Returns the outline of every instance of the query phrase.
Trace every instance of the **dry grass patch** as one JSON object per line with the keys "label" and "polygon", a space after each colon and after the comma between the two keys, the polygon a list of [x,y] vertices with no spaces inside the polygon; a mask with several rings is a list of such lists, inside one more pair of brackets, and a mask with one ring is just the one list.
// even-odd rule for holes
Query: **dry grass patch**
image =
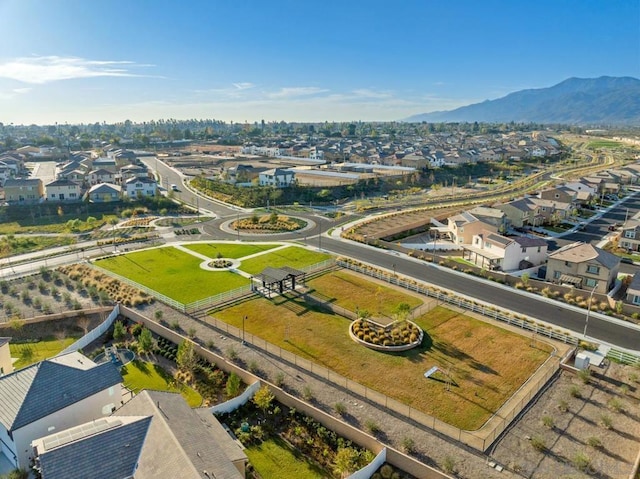
{"label": "dry grass patch", "polygon": [[[549,356],[549,351],[529,347],[529,339],[445,308],[438,307],[414,321],[428,333],[420,347],[403,353],[391,354],[373,351],[352,341],[348,335],[349,320],[304,303],[299,297],[287,295],[270,300],[261,298],[243,303],[216,313],[217,318],[238,328],[242,328],[242,317],[247,316],[245,331],[332,370],[348,378],[455,426],[471,430],[479,428],[534,371]],[[424,372],[436,365],[450,371],[455,383],[450,392],[445,391],[444,375],[438,373],[430,379],[423,378]]]}
{"label": "dry grass patch", "polygon": [[343,271],[336,271],[307,281],[307,286],[311,288],[313,293],[321,293],[328,301],[351,311],[366,310],[373,315],[379,315],[392,316],[397,306],[401,303],[406,303],[412,308],[422,305],[423,301],[419,297],[405,293],[396,289],[377,284],[359,276]]}

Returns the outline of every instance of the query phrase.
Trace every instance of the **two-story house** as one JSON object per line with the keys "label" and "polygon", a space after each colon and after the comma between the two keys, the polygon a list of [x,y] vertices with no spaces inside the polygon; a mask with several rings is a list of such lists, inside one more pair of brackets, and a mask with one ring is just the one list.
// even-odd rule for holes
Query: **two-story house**
{"label": "two-story house", "polygon": [[640,220],[633,219],[626,222],[626,223],[623,227],[618,240],[618,246],[629,251],[640,251]]}
{"label": "two-story house", "polygon": [[39,202],[44,195],[44,190],[42,181],[37,178],[11,178],[6,180],[3,187],[5,195],[5,201],[9,203],[20,204],[31,204]]}
{"label": "two-story house", "polygon": [[452,241],[456,244],[471,244],[474,236],[479,234],[486,230],[490,232],[497,233],[500,228],[494,224],[483,221],[474,215],[467,211],[466,211],[459,214],[449,217],[447,221],[447,227],[448,233]]}
{"label": "two-story house", "polygon": [[577,242],[565,246],[549,254],[547,264],[546,280],[560,284],[568,284],[581,289],[593,290],[598,293],[605,294],[613,287],[619,270],[620,258],[604,250],[587,243]]}
{"label": "two-story house", "polygon": [[84,199],[94,203],[103,203],[117,201],[121,200],[121,187],[122,186],[108,183],[103,183],[92,186],[85,194]]}
{"label": "two-story house", "polygon": [[72,181],[64,179],[58,179],[45,185],[46,200],[51,201],[77,201],[81,199],[82,195],[80,186],[76,183]]}
{"label": "two-story house", "polygon": [[279,188],[287,187],[292,185],[295,178],[295,174],[293,170],[276,168],[259,173],[259,186],[271,186]]}
{"label": "two-story house", "polygon": [[142,391],[107,418],[102,418],[62,432],[33,441],[36,468],[42,479],[126,478],[145,479],[168,478],[193,479],[244,479],[247,462],[246,455],[207,408],[191,409],[180,394],[156,391]]}
{"label": "two-story house", "polygon": [[463,245],[463,259],[467,259],[482,268],[493,270],[514,271],[540,265],[545,261],[547,253],[547,242],[541,238],[518,237],[510,238],[484,230],[483,232],[474,236],[471,245]]}
{"label": "two-story house", "polygon": [[156,196],[157,192],[157,182],[151,178],[145,177],[132,177],[125,181],[123,187],[125,195],[130,198],[145,197],[149,197]]}
{"label": "two-story house", "polygon": [[525,198],[521,198],[502,204],[494,206],[505,213],[510,225],[516,228],[520,228],[530,226],[540,226],[544,220],[544,216],[540,215],[539,207],[534,203]]}
{"label": "two-story house", "polygon": [[115,183],[115,173],[109,170],[104,168],[99,168],[101,169],[96,169],[89,172],[88,176],[88,180],[91,185],[94,185],[102,183]]}
{"label": "two-story house", "polygon": [[0,377],[0,451],[13,466],[27,469],[33,453],[30,444],[34,439],[111,414],[121,399],[121,376],[116,367],[109,362],[98,365],[78,352],[72,352],[49,359]]}

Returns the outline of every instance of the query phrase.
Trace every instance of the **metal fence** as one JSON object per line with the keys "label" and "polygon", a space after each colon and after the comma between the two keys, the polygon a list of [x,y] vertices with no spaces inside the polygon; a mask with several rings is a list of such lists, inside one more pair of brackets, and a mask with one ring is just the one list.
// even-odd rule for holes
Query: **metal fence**
{"label": "metal fence", "polygon": [[337,264],[342,267],[367,275],[424,295],[435,298],[437,301],[468,310],[528,331],[535,334],[539,334],[568,344],[577,345],[579,340],[565,331],[559,330],[518,315],[505,312],[493,306],[459,297],[451,293],[441,291],[436,288],[430,287],[413,280],[409,280],[380,270],[361,266],[348,261],[338,260]]}

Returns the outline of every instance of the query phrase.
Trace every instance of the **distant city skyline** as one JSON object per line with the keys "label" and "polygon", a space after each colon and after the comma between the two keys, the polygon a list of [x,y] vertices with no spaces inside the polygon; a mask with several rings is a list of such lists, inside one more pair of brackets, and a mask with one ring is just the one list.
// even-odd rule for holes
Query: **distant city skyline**
{"label": "distant city skyline", "polygon": [[84,123],[208,118],[241,123],[259,121],[392,121],[427,112],[451,109],[525,89],[549,87],[570,77],[629,76],[640,78],[640,1],[542,0],[537,2],[453,0],[449,1],[424,0],[349,2],[330,0],[320,4],[296,0],[159,2],[155,0],[110,0],[103,2],[76,0],[0,0],[0,27],[5,39],[0,47],[0,122],[20,124]]}

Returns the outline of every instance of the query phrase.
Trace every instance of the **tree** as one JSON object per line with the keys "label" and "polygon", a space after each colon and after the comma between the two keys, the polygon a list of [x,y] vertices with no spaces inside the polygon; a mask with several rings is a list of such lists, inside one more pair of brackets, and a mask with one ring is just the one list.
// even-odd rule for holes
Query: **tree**
{"label": "tree", "polygon": [[140,352],[146,354],[150,353],[153,349],[154,342],[152,334],[150,330],[146,327],[142,329],[142,330],[138,338],[138,346]]}
{"label": "tree", "polygon": [[357,465],[358,453],[355,449],[348,447],[343,448],[339,449],[335,457],[334,465],[334,469],[336,473],[340,474],[341,477],[346,477],[357,469]]}
{"label": "tree", "polygon": [[114,326],[113,337],[115,341],[118,341],[124,338],[125,334],[125,329],[124,324],[120,321],[115,321]]}
{"label": "tree", "polygon": [[261,410],[265,413],[270,407],[275,397],[271,391],[268,386],[262,386],[254,395],[253,400],[254,404]]}
{"label": "tree", "polygon": [[241,379],[236,373],[232,372],[229,376],[227,380],[225,389],[227,397],[230,398],[237,396],[239,392],[241,383]]}
{"label": "tree", "polygon": [[179,344],[176,360],[179,368],[185,371],[193,372],[197,363],[198,359],[196,354],[193,348],[192,342],[188,340],[184,340]]}

